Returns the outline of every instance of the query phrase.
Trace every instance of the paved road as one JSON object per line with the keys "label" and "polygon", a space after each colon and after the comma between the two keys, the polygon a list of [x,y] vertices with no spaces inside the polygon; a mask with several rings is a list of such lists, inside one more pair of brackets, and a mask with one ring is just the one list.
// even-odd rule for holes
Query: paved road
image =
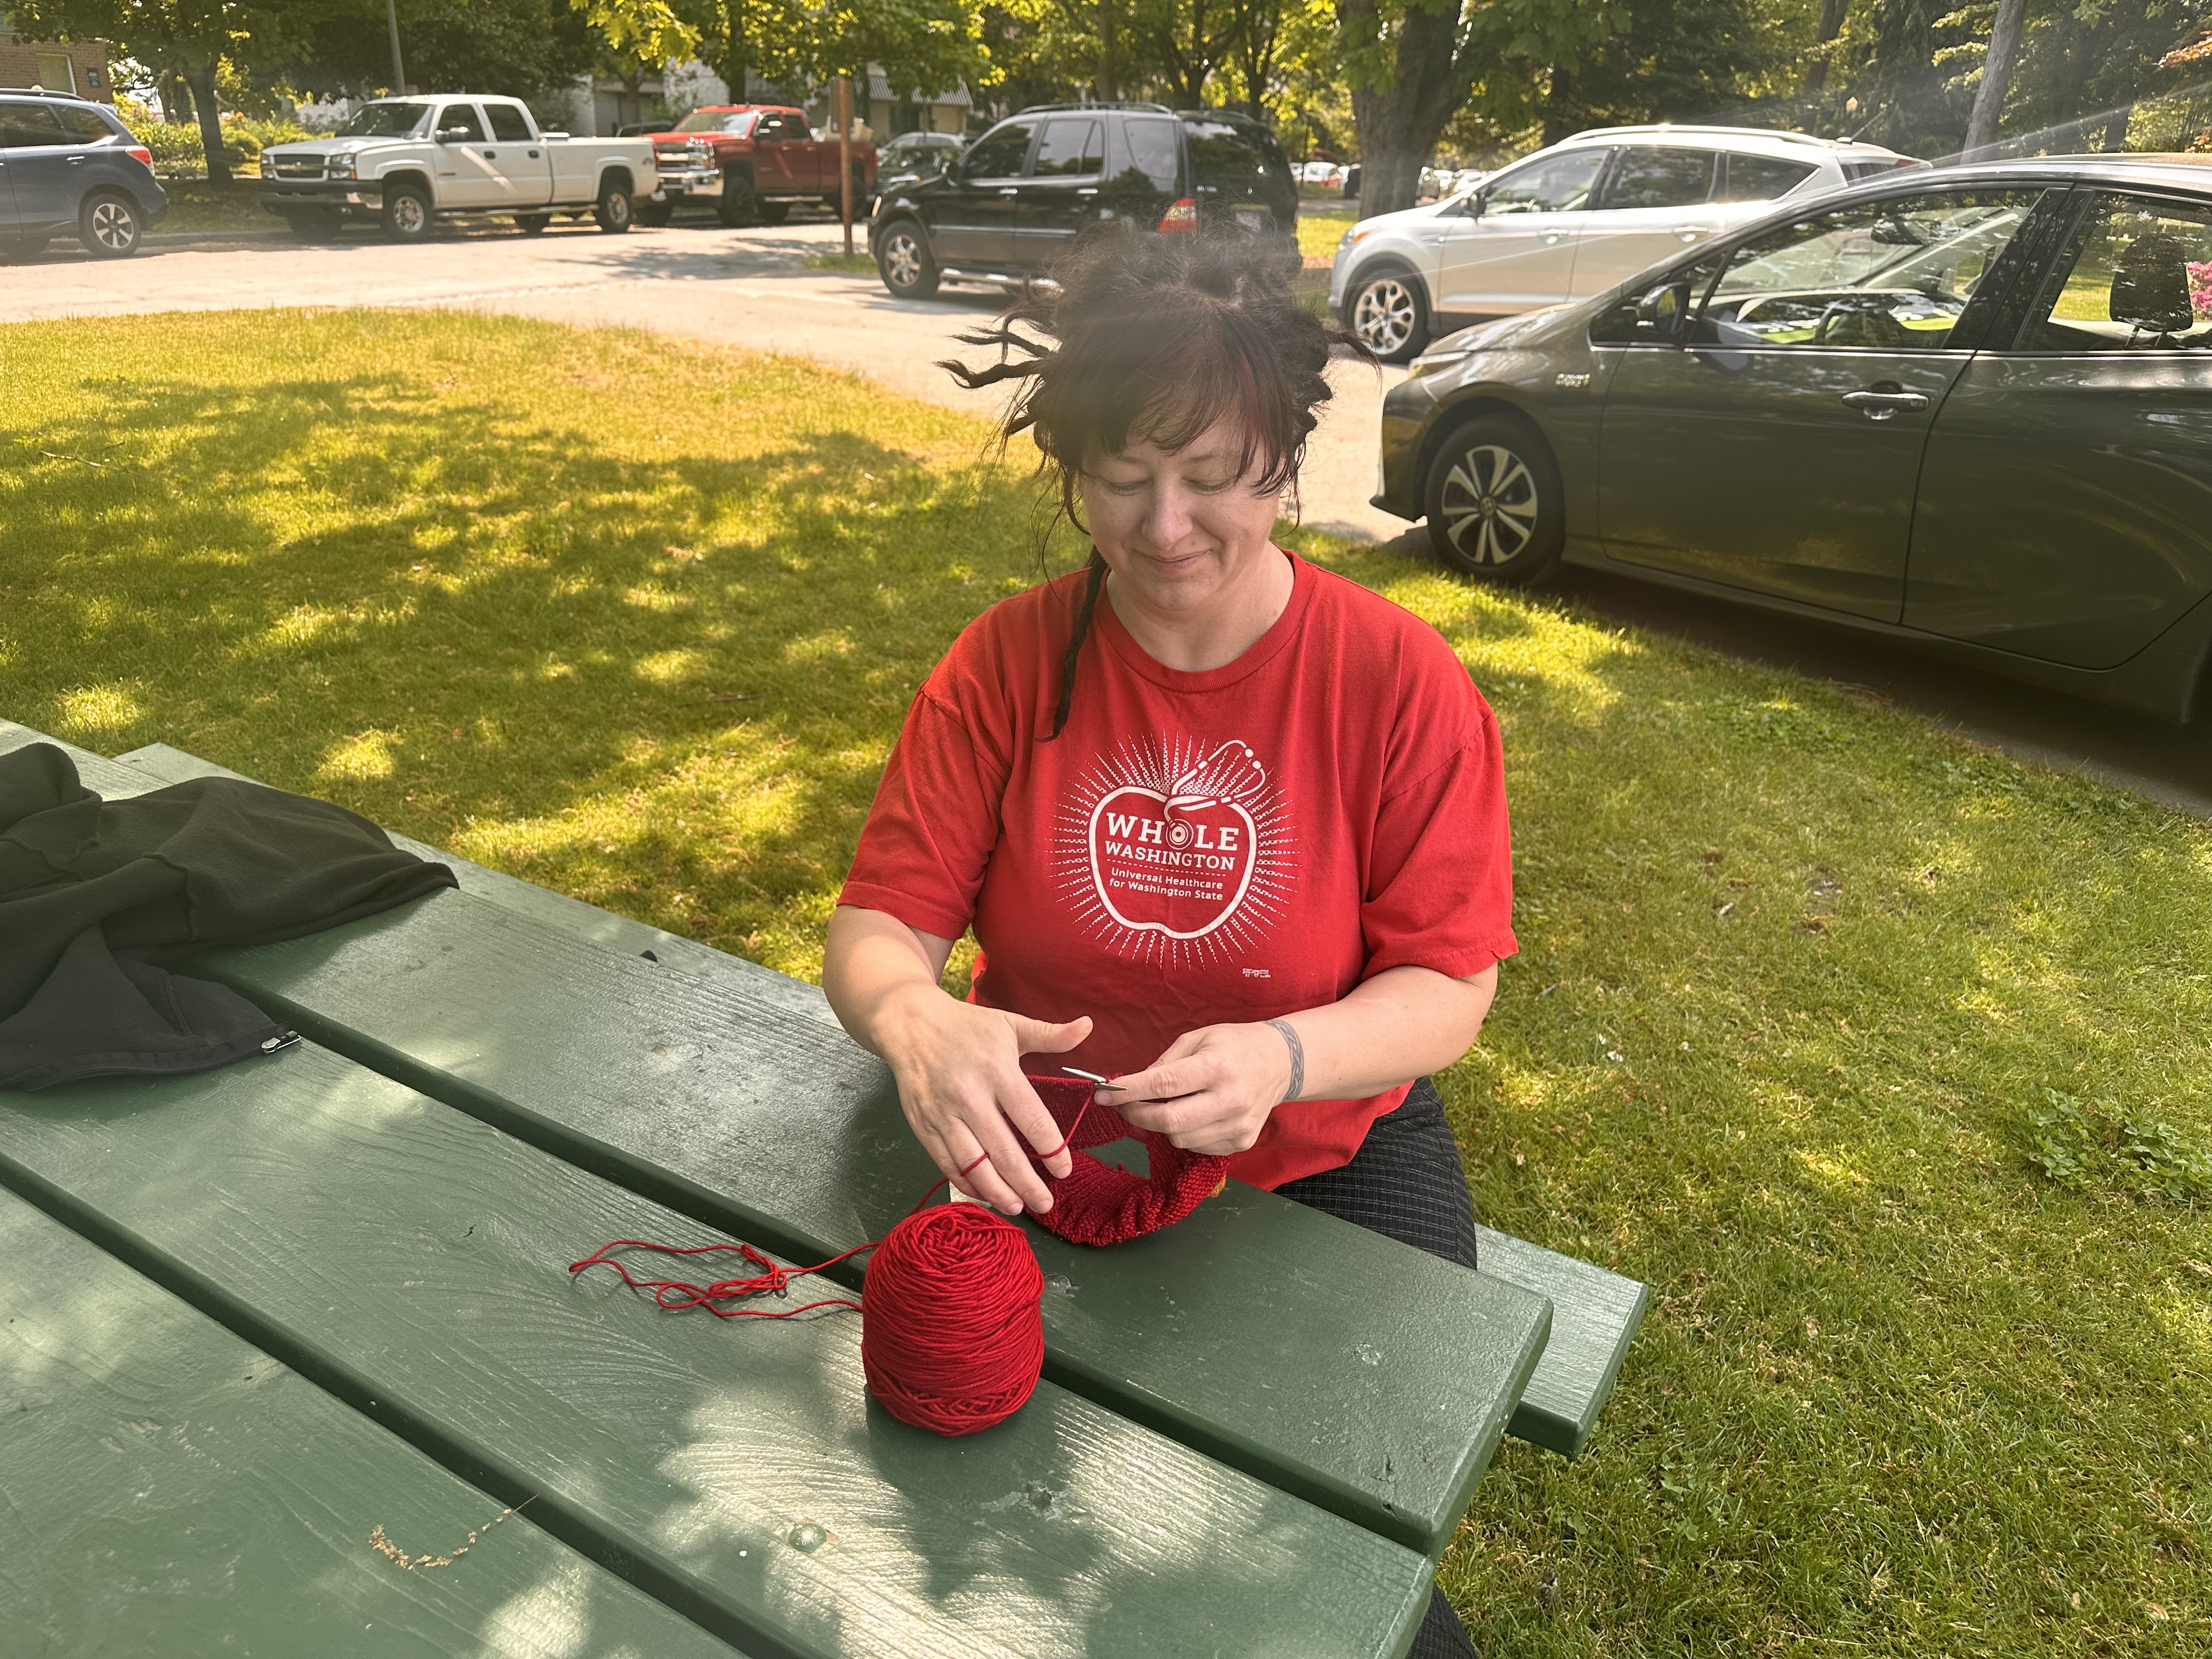
{"label": "paved road", "polygon": [[[565,224],[529,239],[502,225],[445,236],[425,245],[396,247],[362,230],[334,245],[302,246],[286,240],[167,246],[133,260],[98,263],[65,249],[0,270],[0,321],[176,310],[368,305],[474,308],[576,324],[633,325],[749,348],[795,352],[866,374],[903,392],[982,415],[994,411],[992,397],[960,392],[933,363],[960,349],[952,334],[990,317],[1004,299],[997,290],[949,289],[930,302],[892,300],[874,276],[808,269],[807,258],[838,250],[839,227],[825,221],[732,231],[702,219],[615,236]],[[1342,364],[1334,370],[1335,400],[1311,443],[1302,485],[1305,522],[1364,539],[1389,538],[1405,526],[1370,507],[1381,393],[1404,374]]]}
{"label": "paved road", "polygon": [[[872,276],[809,270],[806,258],[835,249],[837,227],[817,222],[740,231],[687,222],[618,237],[567,227],[527,240],[502,227],[447,236],[423,246],[392,247],[364,233],[333,246],[304,247],[283,241],[169,246],[136,260],[102,264],[64,250],[0,270],[0,321],[180,309],[366,305],[472,307],[579,324],[624,324],[757,349],[801,352],[950,406],[990,413],[987,397],[960,392],[933,363],[954,350],[953,331],[990,316],[999,295],[952,291],[933,302],[893,301]],[[1828,629],[1593,573],[1567,572],[1555,592],[1616,621],[1672,633],[1736,656],[1859,686],[2029,762],[2091,773],[2200,816],[2212,817],[2212,722],[2185,732],[1926,659]],[[1375,373],[1345,363],[1333,372],[1337,396],[1312,444],[1304,487],[1306,521],[1425,554],[1425,535],[1369,507],[1379,398],[1403,372]]]}

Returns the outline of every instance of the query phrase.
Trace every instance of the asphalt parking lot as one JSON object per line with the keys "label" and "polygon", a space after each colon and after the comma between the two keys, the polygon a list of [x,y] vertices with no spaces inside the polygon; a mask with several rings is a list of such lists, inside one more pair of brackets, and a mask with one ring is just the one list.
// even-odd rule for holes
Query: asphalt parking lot
{"label": "asphalt parking lot", "polygon": [[[808,258],[838,251],[839,227],[825,220],[731,231],[702,218],[615,237],[567,223],[530,239],[501,224],[447,234],[425,246],[392,246],[365,229],[331,246],[301,246],[283,239],[149,242],[144,255],[118,263],[89,260],[64,243],[34,260],[0,266],[0,321],[152,312],[302,306],[440,307],[502,313],[574,324],[635,326],[750,349],[799,353],[868,375],[900,391],[982,415],[994,412],[989,394],[962,393],[934,363],[962,349],[954,334],[990,317],[1002,299],[996,290],[947,289],[933,301],[893,301],[872,275],[811,269]],[[2089,773],[2197,816],[2212,816],[2212,722],[2185,731],[1953,666],[1825,628],[1602,574],[1568,570],[1551,591],[1615,622],[1674,634],[1736,656],[1830,679],[1861,695],[1884,698],[2033,763]],[[1332,372],[1336,397],[1311,445],[1301,489],[1304,521],[1359,539],[1389,541],[1425,556],[1426,533],[1370,507],[1380,398],[1404,373],[1346,363]]]}

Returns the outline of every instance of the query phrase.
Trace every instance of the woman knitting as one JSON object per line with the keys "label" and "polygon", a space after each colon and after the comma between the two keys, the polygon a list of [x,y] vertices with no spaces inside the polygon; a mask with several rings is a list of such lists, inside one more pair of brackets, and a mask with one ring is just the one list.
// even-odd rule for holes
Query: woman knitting
{"label": "woman knitting", "polygon": [[[1451,649],[1432,629],[1382,598],[1273,546],[1269,537],[1324,400],[1329,347],[1351,337],[1314,317],[1240,236],[1093,234],[1060,270],[1057,294],[1030,294],[971,343],[1001,348],[997,366],[954,371],[965,386],[1018,383],[1004,433],[1031,432],[1071,518],[1093,538],[1087,568],[997,604],[968,628],[918,692],[888,765],[829,930],[823,984],[845,1029],[891,1066],[908,1120],[928,1155],[963,1192],[1009,1213],[1051,1208],[1045,1177],[1068,1175],[1067,1137],[1024,1074],[1074,1065],[1114,1079],[1096,1098],[1184,1151],[1228,1157],[1230,1175],[1473,1267],[1474,1225],[1462,1163],[1428,1073],[1458,1060],[1476,1038],[1513,940],[1507,817],[1496,722]],[[1448,1602],[1435,1595],[1415,1655],[1472,1652]],[[972,927],[981,948],[968,1001],[939,987],[953,942]]]}

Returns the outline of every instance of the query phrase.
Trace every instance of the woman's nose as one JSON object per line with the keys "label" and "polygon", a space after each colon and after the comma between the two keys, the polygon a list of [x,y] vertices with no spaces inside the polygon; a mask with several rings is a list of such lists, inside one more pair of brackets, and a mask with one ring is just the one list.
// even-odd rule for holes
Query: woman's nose
{"label": "woman's nose", "polygon": [[1191,503],[1185,491],[1172,483],[1154,491],[1146,526],[1148,538],[1160,550],[1170,548],[1188,533],[1193,526]]}

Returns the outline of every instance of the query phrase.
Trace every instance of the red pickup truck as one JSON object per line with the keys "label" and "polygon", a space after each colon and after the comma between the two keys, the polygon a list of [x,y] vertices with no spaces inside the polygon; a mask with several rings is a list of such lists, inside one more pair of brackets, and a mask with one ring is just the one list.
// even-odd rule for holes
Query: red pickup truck
{"label": "red pickup truck", "polygon": [[[662,201],[639,200],[638,218],[647,225],[665,224],[674,207],[690,201],[714,205],[723,225],[781,222],[793,201],[819,201],[835,211],[839,206],[838,142],[812,137],[803,110],[789,106],[738,105],[699,108],[683,118],[672,131],[653,136]],[[855,216],[864,212],[876,179],[877,154],[873,144],[855,143],[850,148]]]}

